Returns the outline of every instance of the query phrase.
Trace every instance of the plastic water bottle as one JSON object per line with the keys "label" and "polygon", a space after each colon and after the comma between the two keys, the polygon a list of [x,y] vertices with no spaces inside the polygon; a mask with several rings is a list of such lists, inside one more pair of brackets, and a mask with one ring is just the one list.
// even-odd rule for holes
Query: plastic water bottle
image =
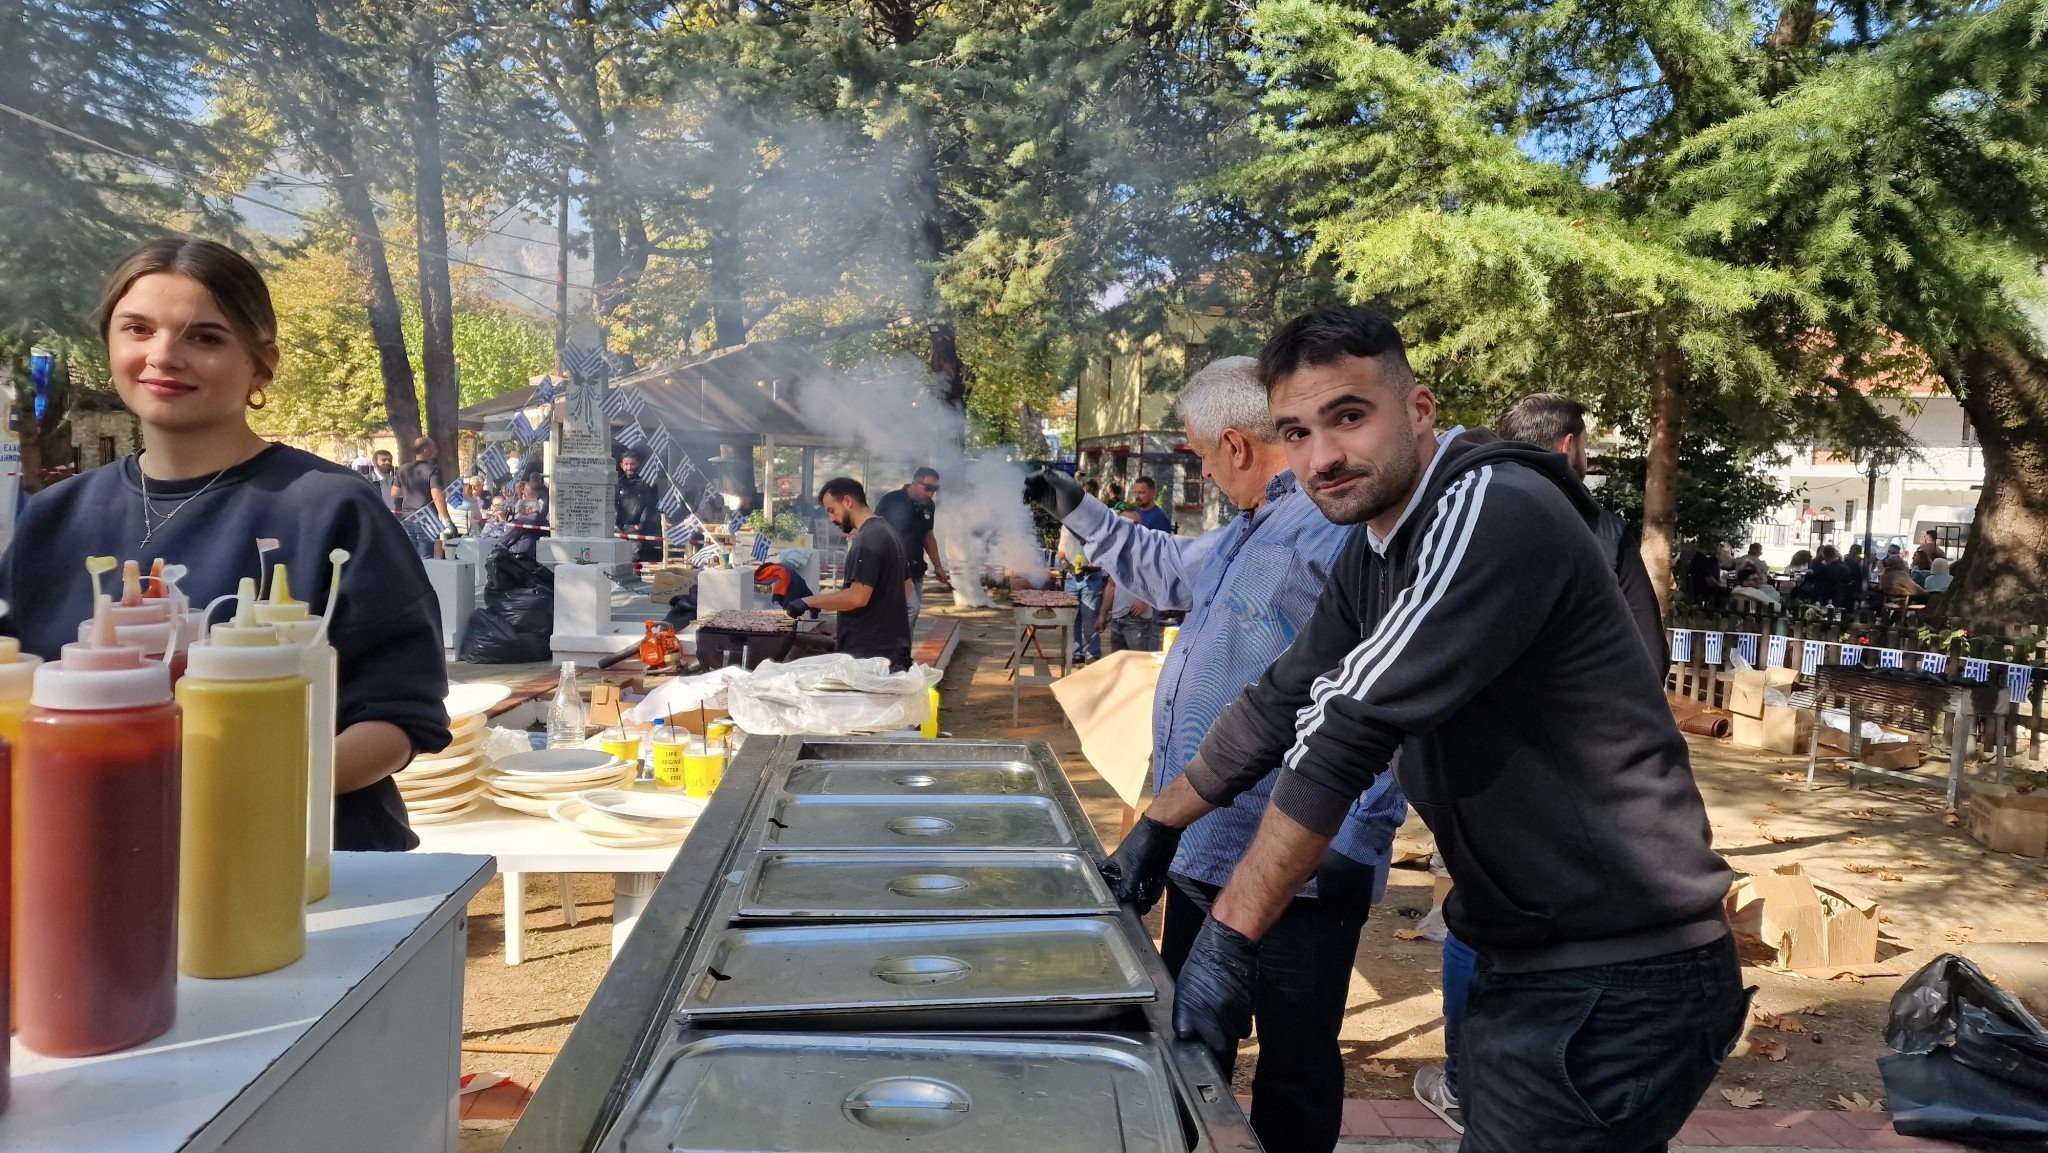
{"label": "plastic water bottle", "polygon": [[586,723],[587,713],[577,683],[575,662],[563,662],[556,693],[549,709],[547,731],[549,747],[581,747],[586,737]]}

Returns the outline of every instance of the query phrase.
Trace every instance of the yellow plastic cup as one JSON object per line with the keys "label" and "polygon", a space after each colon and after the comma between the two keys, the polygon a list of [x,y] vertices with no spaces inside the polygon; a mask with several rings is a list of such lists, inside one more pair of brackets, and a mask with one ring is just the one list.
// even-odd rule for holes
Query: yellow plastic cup
{"label": "yellow plastic cup", "polygon": [[732,747],[731,736],[735,729],[734,724],[728,720],[717,720],[709,723],[706,727],[706,738],[708,742],[715,742],[718,747],[730,752]]}
{"label": "yellow plastic cup", "polygon": [[1162,630],[1160,651],[1162,655],[1170,652],[1176,641],[1180,630],[1179,626],[1167,626]]}
{"label": "yellow plastic cup", "polygon": [[720,781],[726,761],[726,754],[724,748],[701,738],[694,738],[682,747],[683,774],[687,796],[699,798],[710,798]]}
{"label": "yellow plastic cup", "polygon": [[935,686],[928,689],[929,715],[920,727],[920,736],[926,739],[936,739],[940,733],[939,720],[941,699],[939,690]]}
{"label": "yellow plastic cup", "polygon": [[651,758],[654,778],[657,788],[666,789],[684,788],[686,780],[686,744],[671,734],[665,739],[655,739],[651,745]]}
{"label": "yellow plastic cup", "polygon": [[629,764],[637,764],[640,758],[640,748],[641,742],[639,736],[620,729],[605,729],[601,736],[601,746],[604,751]]}

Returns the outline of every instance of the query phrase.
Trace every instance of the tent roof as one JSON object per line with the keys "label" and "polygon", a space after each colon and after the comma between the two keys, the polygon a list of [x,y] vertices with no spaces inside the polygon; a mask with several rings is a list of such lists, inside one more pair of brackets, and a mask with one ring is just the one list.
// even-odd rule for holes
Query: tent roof
{"label": "tent roof", "polygon": [[[838,430],[813,428],[794,402],[806,390],[848,388],[852,382],[797,345],[777,341],[761,341],[720,349],[689,359],[657,365],[614,381],[612,388],[636,391],[646,403],[639,421],[667,426],[675,436],[747,445],[771,437],[786,445],[846,445],[849,440]],[[459,416],[464,429],[479,430],[533,404],[538,387],[529,385],[462,409]]]}

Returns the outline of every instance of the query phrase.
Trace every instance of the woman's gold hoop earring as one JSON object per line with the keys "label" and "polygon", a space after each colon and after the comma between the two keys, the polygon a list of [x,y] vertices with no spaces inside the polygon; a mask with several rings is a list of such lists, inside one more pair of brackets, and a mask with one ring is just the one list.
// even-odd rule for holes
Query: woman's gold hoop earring
{"label": "woman's gold hoop earring", "polygon": [[260,388],[251,393],[247,401],[247,407],[253,410],[260,410],[266,407],[267,397],[264,389]]}

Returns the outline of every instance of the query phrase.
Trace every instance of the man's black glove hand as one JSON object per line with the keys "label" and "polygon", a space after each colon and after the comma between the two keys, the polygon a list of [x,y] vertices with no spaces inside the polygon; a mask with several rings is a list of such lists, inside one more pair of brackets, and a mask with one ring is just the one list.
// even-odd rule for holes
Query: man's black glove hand
{"label": "man's black glove hand", "polygon": [[814,612],[801,597],[786,597],[779,602],[791,618],[801,618],[808,613]]}
{"label": "man's black glove hand", "polygon": [[1259,961],[1259,945],[1211,916],[1205,920],[1183,965],[1176,984],[1173,1024],[1177,1038],[1200,1040],[1215,1058],[1220,1069],[1231,1069],[1238,1042],[1250,1033]]}
{"label": "man's black glove hand", "polygon": [[1141,916],[1150,910],[1161,894],[1168,872],[1184,830],[1165,825],[1146,816],[1141,817],[1100,870],[1113,896],[1119,903],[1129,905]]}
{"label": "man's black glove hand", "polygon": [[1078,508],[1085,493],[1079,482],[1073,477],[1059,470],[1048,467],[1041,467],[1026,477],[1023,490],[1024,499],[1040,508],[1056,519],[1062,520]]}

